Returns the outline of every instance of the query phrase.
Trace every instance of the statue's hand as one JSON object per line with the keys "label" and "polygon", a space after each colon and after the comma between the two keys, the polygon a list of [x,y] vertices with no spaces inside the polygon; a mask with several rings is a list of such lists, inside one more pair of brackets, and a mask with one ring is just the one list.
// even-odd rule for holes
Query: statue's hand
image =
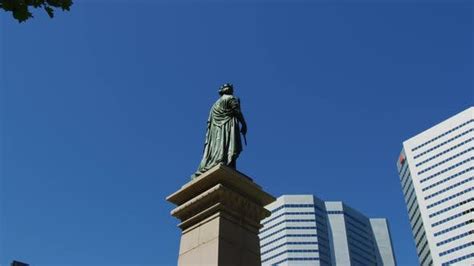
{"label": "statue's hand", "polygon": [[247,131],[247,127],[246,124],[242,124],[241,131],[242,134],[245,135],[246,135]]}

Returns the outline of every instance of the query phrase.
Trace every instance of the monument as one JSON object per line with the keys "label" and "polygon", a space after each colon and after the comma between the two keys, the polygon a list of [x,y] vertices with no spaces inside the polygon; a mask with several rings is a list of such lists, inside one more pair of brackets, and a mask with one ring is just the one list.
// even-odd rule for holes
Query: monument
{"label": "monument", "polygon": [[197,171],[192,176],[190,181],[182,186],[179,190],[167,197],[168,201],[178,206],[171,211],[171,215],[177,218],[182,222],[178,225],[182,231],[179,252],[178,265],[208,265],[253,266],[260,265],[260,249],[258,233],[261,226],[260,221],[271,214],[263,207],[276,200],[273,196],[267,193],[249,177],[236,170],[236,162],[242,150],[242,144],[241,133],[246,144],[247,124],[241,111],[239,99],[233,95],[233,85],[226,83],[219,90],[220,97],[211,108],[208,121],[203,157]]}
{"label": "monument", "polygon": [[[222,85],[219,91],[220,98],[215,102],[210,111],[207,123],[207,129],[203,157],[197,171],[191,178],[195,178],[206,171],[218,164],[223,164],[235,169],[236,167],[236,161],[242,149],[242,142],[240,136],[240,132],[246,140],[247,127],[246,122],[240,108],[240,100],[233,95],[233,88],[232,84],[227,83]],[[239,123],[242,127],[240,129]]]}

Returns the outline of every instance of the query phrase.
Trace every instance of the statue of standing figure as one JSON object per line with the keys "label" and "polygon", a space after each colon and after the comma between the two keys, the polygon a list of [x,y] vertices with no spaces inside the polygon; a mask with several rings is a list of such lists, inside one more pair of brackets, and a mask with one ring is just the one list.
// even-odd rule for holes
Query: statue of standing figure
{"label": "statue of standing figure", "polygon": [[236,169],[236,161],[242,149],[241,132],[246,143],[247,124],[241,111],[239,99],[233,95],[233,85],[229,83],[222,85],[219,91],[220,98],[214,104],[211,109],[207,123],[207,129],[203,157],[197,171],[191,178],[193,179],[210,169],[217,164],[223,164],[232,168]]}

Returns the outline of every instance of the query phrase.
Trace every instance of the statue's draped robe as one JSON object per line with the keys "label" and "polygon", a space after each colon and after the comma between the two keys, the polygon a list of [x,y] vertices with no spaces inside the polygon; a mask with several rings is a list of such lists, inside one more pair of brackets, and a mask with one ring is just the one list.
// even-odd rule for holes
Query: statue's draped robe
{"label": "statue's draped robe", "polygon": [[222,95],[215,103],[212,107],[208,118],[205,144],[203,158],[196,173],[191,177],[194,178],[220,163],[236,168],[235,167],[236,160],[242,150],[242,144],[240,134],[239,121],[237,117],[240,113],[240,104],[239,99],[232,95]]}

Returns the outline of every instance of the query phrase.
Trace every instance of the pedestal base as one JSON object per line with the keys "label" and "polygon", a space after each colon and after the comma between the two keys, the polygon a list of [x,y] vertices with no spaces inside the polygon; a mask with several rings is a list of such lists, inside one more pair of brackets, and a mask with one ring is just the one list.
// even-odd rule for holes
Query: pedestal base
{"label": "pedestal base", "polygon": [[249,178],[234,170],[223,165],[219,165],[183,186],[180,190],[169,196],[167,200],[179,206],[170,213],[182,221],[179,226],[182,230],[178,265],[204,265],[255,266],[260,265],[260,250],[258,233],[261,226],[259,221],[271,214],[263,207],[274,201],[274,197],[265,192]]}

